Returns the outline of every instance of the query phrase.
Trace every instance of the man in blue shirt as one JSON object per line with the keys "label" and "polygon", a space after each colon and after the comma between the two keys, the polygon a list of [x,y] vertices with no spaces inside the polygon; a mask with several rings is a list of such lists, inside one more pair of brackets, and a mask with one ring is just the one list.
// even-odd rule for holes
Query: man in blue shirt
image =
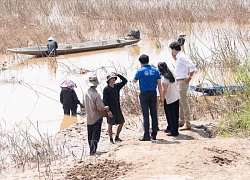
{"label": "man in blue shirt", "polygon": [[152,122],[152,131],[151,136],[153,140],[156,140],[158,123],[157,110],[156,108],[157,104],[157,94],[156,89],[158,85],[158,87],[160,94],[161,104],[163,100],[162,95],[161,79],[159,71],[155,68],[149,65],[149,56],[144,54],[139,57],[139,60],[141,64],[141,68],[137,71],[133,80],[134,83],[138,81],[139,79],[140,95],[139,94],[141,109],[142,109],[143,119],[144,133],[143,137],[138,140],[143,141],[150,141],[149,126],[149,111],[150,109],[150,113]]}

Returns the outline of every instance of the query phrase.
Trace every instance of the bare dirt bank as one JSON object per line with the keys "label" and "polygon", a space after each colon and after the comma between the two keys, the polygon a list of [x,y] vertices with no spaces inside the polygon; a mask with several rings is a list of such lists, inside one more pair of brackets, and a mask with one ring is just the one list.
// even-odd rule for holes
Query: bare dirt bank
{"label": "bare dirt bank", "polygon": [[[184,131],[176,138],[167,136],[163,131],[160,131],[156,141],[148,142],[141,142],[137,139],[142,135],[141,122],[139,117],[127,118],[126,125],[120,137],[125,141],[113,145],[109,144],[108,137],[106,133],[107,129],[106,123],[103,124],[103,130],[101,140],[99,144],[97,156],[89,156],[89,151],[86,142],[86,124],[83,122],[79,122],[73,125],[69,128],[59,133],[58,136],[65,137],[71,155],[52,166],[49,170],[41,167],[39,172],[35,169],[22,172],[12,169],[11,173],[3,172],[0,179],[88,179],[117,179],[121,180],[148,179],[178,179],[182,180],[189,179],[213,179],[250,179],[250,143],[249,139],[243,139],[229,138],[225,139],[215,138],[209,138],[209,135],[202,129],[195,128],[195,125],[208,124],[208,122],[200,121],[193,121],[193,131]],[[160,128],[164,129],[166,124],[163,117],[160,122]]]}

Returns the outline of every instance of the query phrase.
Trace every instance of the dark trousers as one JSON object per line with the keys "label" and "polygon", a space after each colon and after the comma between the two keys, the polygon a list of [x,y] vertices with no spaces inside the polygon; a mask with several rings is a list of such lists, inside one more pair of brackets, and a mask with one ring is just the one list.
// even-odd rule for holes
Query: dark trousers
{"label": "dark trousers", "polygon": [[100,141],[101,127],[103,118],[100,118],[95,124],[91,125],[87,125],[88,137],[88,142],[90,149],[90,154],[95,154],[96,152],[96,150],[98,145],[99,139]]}
{"label": "dark trousers", "polygon": [[166,116],[168,125],[167,129],[172,135],[176,135],[180,134],[178,133],[179,121],[179,100],[176,101],[170,104],[168,104],[167,105],[166,100],[164,100],[164,109]]}
{"label": "dark trousers", "polygon": [[77,116],[76,112],[77,114],[76,110],[77,112],[77,108],[64,108],[64,115],[69,115],[70,117],[70,113],[71,111],[71,116]]}
{"label": "dark trousers", "polygon": [[142,111],[143,117],[144,135],[143,137],[146,138],[150,138],[149,129],[149,110],[150,112],[152,123],[152,131],[151,136],[156,138],[157,134],[158,121],[157,116],[157,111],[156,107],[157,103],[157,96],[156,91],[144,91],[142,92],[141,92],[139,97],[140,99],[140,103]]}
{"label": "dark trousers", "polygon": [[167,114],[167,104],[165,98],[164,100],[164,109],[167,122],[167,124],[168,124],[166,129],[169,133],[171,129],[171,128],[170,124],[172,123],[168,121],[170,121],[170,117],[168,112]]}

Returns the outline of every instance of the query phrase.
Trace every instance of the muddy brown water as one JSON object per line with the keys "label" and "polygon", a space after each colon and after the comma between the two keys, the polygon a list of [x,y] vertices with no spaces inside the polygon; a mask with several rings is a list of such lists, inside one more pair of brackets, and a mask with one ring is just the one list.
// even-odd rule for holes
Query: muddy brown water
{"label": "muddy brown water", "polygon": [[[154,41],[146,40],[142,40],[137,45],[120,48],[105,50],[88,52],[68,55],[59,56],[55,59],[43,58],[31,58],[30,56],[9,54],[0,56],[0,62],[7,61],[9,64],[9,69],[0,71],[0,121],[2,130],[9,129],[16,127],[29,127],[31,131],[35,131],[30,124],[38,125],[40,132],[52,134],[66,128],[73,123],[84,117],[78,116],[75,118],[64,117],[61,103],[59,102],[60,84],[67,78],[75,81],[78,87],[75,89],[79,99],[82,100],[83,93],[88,87],[86,83],[89,73],[80,74],[80,68],[96,72],[101,83],[97,90],[101,93],[106,84],[105,80],[107,73],[115,71],[123,73],[130,80],[132,80],[137,69],[140,67],[138,57],[142,54],[148,54],[150,58],[150,64],[156,65],[159,61],[166,61],[170,68],[174,69],[174,62],[166,43],[161,49],[157,49]],[[204,77],[204,73],[197,73],[190,84],[196,84]]]}

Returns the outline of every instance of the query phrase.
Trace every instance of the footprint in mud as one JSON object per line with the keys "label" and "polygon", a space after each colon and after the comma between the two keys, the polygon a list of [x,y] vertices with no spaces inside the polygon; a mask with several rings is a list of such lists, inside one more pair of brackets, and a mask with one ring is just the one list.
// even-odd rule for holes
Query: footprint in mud
{"label": "footprint in mud", "polygon": [[214,153],[215,155],[212,156],[212,162],[216,164],[217,164],[221,165],[219,166],[230,165],[238,161],[238,160],[241,155],[238,153],[237,152],[224,149],[219,148],[214,146],[215,147],[209,148],[205,148],[207,147],[203,148],[209,151]]}
{"label": "footprint in mud", "polygon": [[82,163],[68,171],[66,178],[67,180],[72,179],[86,180],[103,179],[108,179],[110,180],[118,178],[120,176],[124,175],[128,172],[133,168],[133,165],[124,162],[111,160],[107,160],[95,159],[97,160],[90,162],[92,163]]}

